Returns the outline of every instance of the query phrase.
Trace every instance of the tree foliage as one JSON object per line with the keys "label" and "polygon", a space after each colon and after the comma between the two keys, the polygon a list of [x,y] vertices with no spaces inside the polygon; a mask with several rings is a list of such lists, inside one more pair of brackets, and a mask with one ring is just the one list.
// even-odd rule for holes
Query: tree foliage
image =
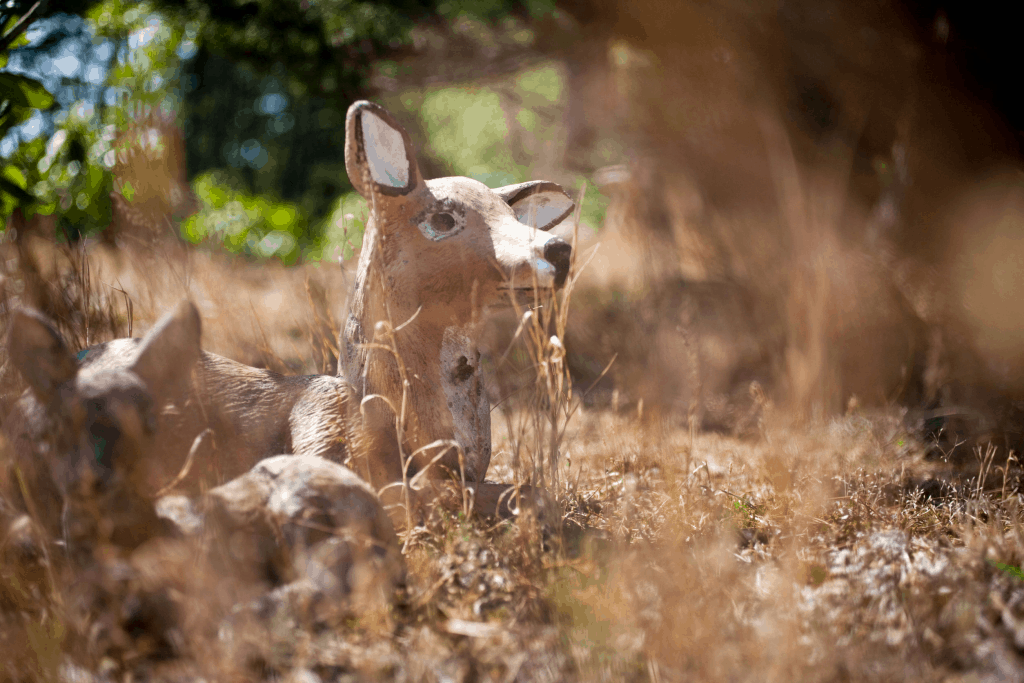
{"label": "tree foliage", "polygon": [[160,182],[176,193],[174,169],[155,179],[136,178],[138,150],[166,165],[175,161],[174,126],[180,126],[188,177],[196,192],[200,214],[181,224],[189,240],[217,239],[233,250],[258,256],[275,255],[289,260],[321,247],[327,226],[351,210],[341,198],[351,192],[344,169],[344,112],[350,102],[368,92],[368,78],[375,60],[411,49],[414,26],[421,22],[442,28],[458,16],[489,22],[513,15],[528,18],[550,12],[554,4],[545,0],[482,0],[459,4],[444,0],[401,0],[394,2],[335,0],[242,1],[183,0],[104,0],[60,5],[76,14],[48,14],[38,7],[32,28],[14,43],[10,61],[0,74],[0,131],[5,159],[0,184],[4,215],[17,205],[59,217],[59,232],[95,234],[109,225],[118,205],[148,202],[170,213],[189,203],[157,198]]}
{"label": "tree foliage", "polygon": [[183,32],[180,28],[154,19],[152,8],[144,3],[123,4],[115,0],[82,7],[84,15],[55,14],[36,20],[26,33],[23,44],[10,52],[9,70],[37,75],[42,85],[53,94],[53,105],[45,110],[37,110],[15,130],[6,131],[7,168],[20,175],[29,196],[17,198],[29,213],[58,214],[58,233],[73,236],[99,232],[112,223],[112,194],[120,194],[127,203],[147,198],[123,173],[125,166],[132,166],[134,150],[141,146],[158,159],[167,142],[161,137],[147,135],[142,123],[158,118],[173,120],[177,107],[174,87],[169,87],[181,63],[174,52]]}
{"label": "tree foliage", "polygon": [[[14,127],[23,124],[38,110],[49,108],[53,103],[53,97],[38,80],[17,73],[0,73],[0,139],[4,138]],[[6,66],[8,60],[7,53],[11,47],[25,42],[24,33],[39,8],[39,4],[29,7],[26,3],[8,2],[0,14],[0,67]],[[23,171],[13,164],[4,164],[0,170],[0,215],[7,215],[17,204],[32,202],[34,198],[25,185],[27,180]]]}
{"label": "tree foliage", "polygon": [[161,10],[183,21],[196,16],[198,55],[184,66],[182,115],[186,123],[188,160],[190,176],[224,169],[247,190],[293,202],[311,219],[310,228],[319,237],[318,228],[334,208],[338,196],[351,190],[344,168],[344,111],[352,101],[367,94],[371,66],[382,57],[396,57],[411,48],[413,29],[419,22],[441,26],[463,14],[479,21],[494,21],[510,15],[541,16],[553,10],[553,1],[483,0],[459,3],[435,0],[402,0],[390,3],[337,0],[286,2],[209,2],[205,0],[173,0],[160,3]]}

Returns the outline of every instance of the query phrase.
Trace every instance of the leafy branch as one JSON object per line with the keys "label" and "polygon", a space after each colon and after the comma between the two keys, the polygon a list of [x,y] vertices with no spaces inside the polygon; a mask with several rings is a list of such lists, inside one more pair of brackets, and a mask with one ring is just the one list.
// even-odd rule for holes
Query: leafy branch
{"label": "leafy branch", "polygon": [[[39,81],[20,74],[0,73],[0,139],[4,139],[13,127],[22,123],[31,117],[35,110],[46,109],[53,105],[54,98]],[[26,179],[21,171],[13,165],[5,164],[0,170],[0,205],[4,215],[8,215],[16,205],[33,203],[36,199],[24,186]],[[12,27],[0,36],[0,67],[6,64],[8,50],[23,34],[32,21],[45,11],[48,0],[38,0],[20,16],[15,12],[3,15],[0,27],[5,26],[15,17],[19,17]]]}
{"label": "leafy branch", "polygon": [[[5,52],[12,43],[17,40],[33,19],[38,9],[40,14],[46,10],[47,0],[39,0],[22,15],[9,32],[3,35],[0,39],[0,53]],[[7,23],[8,17],[4,17],[3,25]]]}

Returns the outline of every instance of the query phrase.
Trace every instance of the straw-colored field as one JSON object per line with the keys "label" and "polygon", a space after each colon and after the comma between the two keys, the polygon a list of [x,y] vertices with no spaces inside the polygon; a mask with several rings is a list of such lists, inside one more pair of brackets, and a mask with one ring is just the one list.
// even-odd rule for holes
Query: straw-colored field
{"label": "straw-colored field", "polygon": [[[55,557],[17,558],[18,548],[6,546],[2,571],[4,678],[10,680],[426,680],[451,681],[682,680],[1017,680],[1024,646],[1024,586],[1019,467],[991,449],[955,466],[928,452],[904,411],[851,408],[845,415],[813,420],[788,415],[755,390],[749,427],[739,436],[690,429],[687,419],[643,415],[635,403],[588,408],[580,395],[548,395],[543,378],[492,410],[494,455],[489,480],[555,482],[546,505],[507,523],[443,514],[401,536],[406,576],[394,599],[339,618],[315,618],[297,605],[266,616],[244,607],[245,590],[210,571],[196,547],[155,540],[128,556],[114,549],[98,550],[99,564],[82,575]],[[346,292],[345,270],[332,263],[291,268],[245,264],[201,252],[113,254],[98,246],[67,255],[36,244],[38,259],[66,310],[62,328],[94,343],[128,330],[141,335],[157,315],[187,295],[200,305],[206,348],[248,362],[294,372],[327,368]],[[8,303],[24,290],[25,274],[14,268],[3,275]],[[20,379],[4,365],[5,401],[17,394]],[[535,365],[558,363],[558,355],[533,349]],[[89,263],[88,300],[82,290],[83,263]]]}

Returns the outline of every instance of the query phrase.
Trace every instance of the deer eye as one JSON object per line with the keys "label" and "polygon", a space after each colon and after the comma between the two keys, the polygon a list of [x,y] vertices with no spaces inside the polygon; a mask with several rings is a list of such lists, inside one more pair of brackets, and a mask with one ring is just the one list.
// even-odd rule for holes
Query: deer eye
{"label": "deer eye", "polygon": [[439,211],[419,221],[419,227],[424,236],[433,241],[438,241],[456,233],[462,226],[464,220],[462,216],[448,211]]}
{"label": "deer eye", "polygon": [[439,233],[447,233],[454,229],[455,223],[455,219],[451,214],[445,213],[438,213],[433,215],[430,222],[433,229]]}
{"label": "deer eye", "polygon": [[89,439],[93,457],[96,464],[101,470],[108,472],[113,470],[114,464],[112,460],[113,452],[121,435],[120,429],[109,421],[100,419],[89,426]]}

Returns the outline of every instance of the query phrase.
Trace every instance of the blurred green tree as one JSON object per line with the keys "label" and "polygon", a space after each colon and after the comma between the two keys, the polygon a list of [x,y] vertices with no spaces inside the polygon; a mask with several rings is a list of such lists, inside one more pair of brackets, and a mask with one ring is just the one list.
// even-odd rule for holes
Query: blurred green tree
{"label": "blurred green tree", "polygon": [[[181,227],[193,241],[214,238],[235,251],[293,259],[303,251],[316,251],[326,225],[348,206],[338,199],[351,189],[344,171],[344,112],[350,101],[369,92],[368,78],[375,60],[411,49],[413,27],[420,22],[442,28],[461,17],[491,23],[514,15],[528,20],[553,11],[553,0],[477,0],[460,4],[445,0],[402,0],[395,2],[336,0],[307,1],[105,0],[60,5],[75,14],[49,15],[36,6],[31,36],[22,36],[0,78],[37,83],[35,108],[7,97],[7,81],[0,80],[10,116],[0,119],[5,183],[3,213],[21,204],[31,211],[59,215],[59,230],[70,234],[99,232],[122,214],[132,214],[187,213],[194,205],[182,200],[178,170],[172,167],[156,180],[137,177],[154,157],[166,165],[187,161],[187,175],[198,195],[200,212]],[[184,154],[179,153],[175,139],[184,137]]]}
{"label": "blurred green tree", "polygon": [[321,241],[342,210],[339,198],[352,190],[344,168],[344,114],[351,101],[370,94],[369,78],[372,66],[383,58],[396,58],[412,49],[414,26],[422,23],[442,28],[463,16],[482,22],[496,22],[513,15],[524,18],[545,16],[554,10],[553,0],[479,0],[457,3],[446,0],[400,0],[393,2],[338,0],[275,2],[269,0],[222,2],[206,0],[159,0],[160,11],[182,23],[195,22],[194,56],[185,63],[181,79],[189,176],[217,177],[228,184],[223,189],[272,197],[295,205],[296,215],[306,217],[306,228],[292,234],[307,249]]}
{"label": "blurred green tree", "polygon": [[[22,74],[5,72],[0,74],[0,139],[4,139],[14,127],[24,124],[41,109],[49,108],[55,100],[42,83]],[[30,4],[14,0],[4,4],[0,12],[0,69],[7,66],[9,49],[26,42],[24,35],[26,29],[40,13],[41,2]],[[4,164],[0,169],[0,216],[7,216],[19,203],[31,203],[35,197],[27,190],[25,174],[14,164]]]}

